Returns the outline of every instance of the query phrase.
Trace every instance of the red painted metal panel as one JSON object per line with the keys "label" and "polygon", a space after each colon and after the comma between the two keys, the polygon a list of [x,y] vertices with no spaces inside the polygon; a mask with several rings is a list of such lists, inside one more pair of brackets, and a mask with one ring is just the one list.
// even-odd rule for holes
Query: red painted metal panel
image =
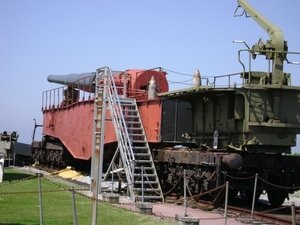
{"label": "red painted metal panel", "polygon": [[156,143],[160,141],[161,120],[162,116],[162,105],[160,99],[156,99],[152,100],[149,100],[145,102],[142,102],[138,103],[139,112],[141,117],[142,122],[144,127],[148,142]]}
{"label": "red painted metal panel", "polygon": [[[43,134],[54,137],[59,139],[73,156],[74,158],[87,160],[91,158],[92,154],[94,115],[94,102],[90,92],[78,86],[79,81],[74,81],[68,88],[62,87],[47,91],[43,93],[43,99],[42,110],[44,115],[43,124]],[[160,126],[162,115],[161,103],[159,99],[147,100],[147,89],[151,76],[155,78],[158,92],[168,91],[168,83],[166,79],[166,72],[159,70],[126,70],[128,80],[126,82],[127,97],[132,97],[137,99],[140,113],[148,141],[154,143],[160,141]],[[105,144],[110,143],[117,142],[114,128],[111,121],[105,121],[104,138]],[[115,82],[118,89],[117,92],[123,95],[124,81],[124,72],[119,74],[114,75]],[[108,111],[106,117],[111,117]],[[86,84],[88,88],[92,85]]]}
{"label": "red painted metal panel", "polygon": [[[55,137],[60,139],[61,141],[73,156],[74,158],[88,160],[92,155],[93,126],[94,122],[93,120],[94,116],[94,101],[85,101],[76,103],[68,107],[59,107],[44,111],[43,134]],[[115,132],[111,121],[107,121],[105,127],[105,143],[115,142],[116,140]]]}

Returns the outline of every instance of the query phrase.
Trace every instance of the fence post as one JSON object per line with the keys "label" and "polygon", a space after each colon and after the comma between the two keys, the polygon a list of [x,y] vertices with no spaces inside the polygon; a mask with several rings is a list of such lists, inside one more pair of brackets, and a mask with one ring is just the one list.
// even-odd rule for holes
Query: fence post
{"label": "fence post", "polygon": [[43,225],[43,217],[42,202],[42,193],[41,180],[42,174],[40,173],[36,174],[38,175],[38,179],[39,195],[39,199],[40,211],[39,209],[40,213],[40,225]]}
{"label": "fence post", "polygon": [[76,206],[75,195],[74,191],[74,187],[71,187],[70,190],[71,190],[72,200],[73,211],[73,215],[74,225],[77,225],[77,219]]}
{"label": "fence post", "polygon": [[184,178],[184,216],[187,216],[187,205],[186,190],[186,170],[184,170],[184,176],[183,174]]}
{"label": "fence post", "polygon": [[295,205],[293,201],[291,204],[292,219],[292,225],[296,225],[296,220],[295,209]]}
{"label": "fence post", "polygon": [[227,223],[227,215],[228,201],[228,197],[229,187],[229,183],[227,180],[226,184],[226,188],[225,201],[225,207],[224,211],[225,223],[224,224],[226,225]]}
{"label": "fence post", "polygon": [[257,181],[258,174],[256,172],[255,177],[255,181],[254,186],[253,197],[252,206],[251,215],[251,219],[253,219],[254,208],[256,195]]}

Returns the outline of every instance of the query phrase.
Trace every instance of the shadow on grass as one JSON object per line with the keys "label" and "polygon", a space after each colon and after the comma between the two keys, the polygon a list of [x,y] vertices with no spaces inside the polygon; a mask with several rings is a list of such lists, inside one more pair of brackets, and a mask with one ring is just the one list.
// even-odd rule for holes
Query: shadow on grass
{"label": "shadow on grass", "polygon": [[26,224],[16,223],[1,223],[0,221],[0,225],[24,225]]}
{"label": "shadow on grass", "polygon": [[[3,181],[10,182],[17,180],[20,180],[31,176],[33,175],[21,173],[15,172],[12,173],[10,170],[11,169],[5,168],[4,171]],[[1,225],[2,225],[1,221],[0,224]]]}

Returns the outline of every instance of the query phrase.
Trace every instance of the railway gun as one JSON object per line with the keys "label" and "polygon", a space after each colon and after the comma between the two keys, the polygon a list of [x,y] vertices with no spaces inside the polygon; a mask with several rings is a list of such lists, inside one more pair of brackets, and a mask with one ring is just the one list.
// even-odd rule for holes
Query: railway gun
{"label": "railway gun", "polygon": [[[267,193],[270,204],[275,207],[281,206],[287,196],[300,188],[300,157],[290,156],[292,147],[296,146],[296,138],[300,131],[300,87],[291,85],[291,74],[283,71],[284,62],[290,63],[287,58],[288,54],[300,54],[295,52],[289,52],[281,30],[270,22],[245,0],[238,0],[238,6],[234,16],[245,14],[252,17],[268,34],[271,39],[265,42],[261,39],[251,48],[246,44],[247,48],[238,51],[238,60],[244,69],[240,73],[228,75],[228,84],[217,85],[225,76],[215,76],[212,84],[205,78],[201,78],[199,70],[195,71],[190,88],[170,91],[166,76],[167,72],[162,68],[155,68],[147,70],[136,70],[114,71],[109,67],[103,67],[89,73],[64,75],[49,75],[47,81],[67,85],[62,87],[43,92],[42,110],[43,114],[43,141],[33,141],[32,146],[33,156],[37,162],[54,166],[66,166],[73,161],[80,165],[91,166],[92,181],[98,176],[106,178],[113,169],[123,169],[128,185],[128,190],[131,197],[137,201],[141,200],[141,191],[145,192],[145,201],[163,201],[165,194],[175,193],[179,198],[183,193],[182,171],[186,169],[189,191],[194,196],[214,189],[230,181],[230,196],[234,197],[240,191],[251,201],[254,194],[257,199],[263,192]],[[265,57],[269,66],[267,71],[251,71],[251,62],[261,55]],[[259,177],[256,194],[252,192],[255,174]],[[246,54],[249,58],[248,72],[240,54]],[[241,84],[230,82],[237,78],[241,79]],[[143,169],[144,185],[142,185],[140,177]],[[237,13],[242,8],[242,14]],[[100,168],[99,175],[96,168]]]}

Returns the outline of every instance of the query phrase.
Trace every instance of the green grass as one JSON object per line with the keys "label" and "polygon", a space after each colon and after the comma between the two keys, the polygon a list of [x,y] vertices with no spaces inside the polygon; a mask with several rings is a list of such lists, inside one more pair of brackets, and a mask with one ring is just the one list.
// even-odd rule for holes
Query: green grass
{"label": "green grass", "polygon": [[[40,220],[39,195],[38,190],[38,178],[26,179],[31,176],[14,169],[5,168],[4,173],[4,180],[2,184],[0,184],[0,225],[6,224],[17,225],[40,225]],[[72,196],[70,191],[63,189],[71,187],[64,183],[60,183],[56,180],[49,180],[41,177],[42,194],[43,218],[44,225],[74,225],[73,219]],[[115,225],[116,224],[130,224],[157,225],[166,224],[164,225],[175,224],[170,221],[146,215],[138,214],[134,212],[123,209],[99,202],[98,205],[97,224]],[[76,194],[75,197],[76,203],[77,221],[78,225],[82,225],[91,224],[92,206],[92,199]],[[25,180],[18,182],[15,181],[25,178]]]}

